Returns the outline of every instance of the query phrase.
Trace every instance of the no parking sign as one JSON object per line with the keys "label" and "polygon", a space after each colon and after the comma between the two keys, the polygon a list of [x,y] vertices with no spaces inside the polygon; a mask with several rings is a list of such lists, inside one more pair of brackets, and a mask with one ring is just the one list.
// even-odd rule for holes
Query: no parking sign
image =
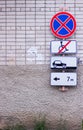
{"label": "no parking sign", "polygon": [[64,39],[64,38],[68,38],[69,37],[75,32],[76,28],[76,21],[74,17],[72,17],[74,16],[67,12],[60,12],[56,14],[52,17],[50,24],[50,27],[52,32],[56,37]]}
{"label": "no parking sign", "polygon": [[[70,13],[66,12],[60,12],[56,14],[52,17],[50,24],[50,27],[53,34],[55,36],[58,38],[62,39],[60,40],[52,40],[50,46],[51,44],[51,55],[52,53],[51,62],[51,69],[55,70],[56,69],[60,71],[58,73],[58,71],[53,73],[52,71],[51,76],[51,85],[54,86],[63,86],[61,87],[68,86],[76,86],[77,84],[77,73],[76,75],[75,70],[77,67],[77,59],[74,55],[74,57],[71,56],[69,57],[64,54],[76,54],[77,49],[76,46],[76,41],[74,40],[63,40],[65,39],[71,36],[72,36],[76,29],[76,21],[74,17]],[[65,70],[69,70],[68,71],[66,74]],[[70,69],[70,73],[69,71]]]}

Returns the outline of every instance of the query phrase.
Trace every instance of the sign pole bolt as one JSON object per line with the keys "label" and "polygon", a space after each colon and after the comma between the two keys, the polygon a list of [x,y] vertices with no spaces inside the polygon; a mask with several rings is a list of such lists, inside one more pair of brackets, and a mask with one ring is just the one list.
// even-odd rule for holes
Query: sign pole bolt
{"label": "sign pole bolt", "polygon": [[60,91],[65,92],[69,89],[68,88],[64,86],[60,87],[62,88],[59,88]]}

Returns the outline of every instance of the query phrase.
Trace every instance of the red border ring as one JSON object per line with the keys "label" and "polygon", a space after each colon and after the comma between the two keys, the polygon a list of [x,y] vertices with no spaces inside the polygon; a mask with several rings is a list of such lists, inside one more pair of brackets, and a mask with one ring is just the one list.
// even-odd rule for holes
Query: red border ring
{"label": "red border ring", "polygon": [[[59,38],[63,38],[61,39],[67,38],[71,36],[72,36],[76,29],[76,21],[74,17],[72,17],[74,16],[67,12],[60,12],[56,14],[52,17],[50,24],[50,27],[52,32],[54,35],[55,36]],[[70,15],[70,19],[71,17],[74,23],[74,27],[70,34],[68,34],[64,36],[62,36],[58,34],[54,31],[53,26],[52,28],[53,20],[59,15],[61,14],[67,14],[69,17]]]}

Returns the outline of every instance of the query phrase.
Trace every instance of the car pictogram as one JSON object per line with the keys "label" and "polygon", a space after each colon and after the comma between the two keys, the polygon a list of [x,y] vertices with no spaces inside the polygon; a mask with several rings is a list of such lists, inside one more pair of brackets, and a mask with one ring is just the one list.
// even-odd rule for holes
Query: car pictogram
{"label": "car pictogram", "polygon": [[61,63],[63,62],[59,60],[55,60],[53,63],[53,66],[56,68],[66,68],[67,67],[65,63]]}

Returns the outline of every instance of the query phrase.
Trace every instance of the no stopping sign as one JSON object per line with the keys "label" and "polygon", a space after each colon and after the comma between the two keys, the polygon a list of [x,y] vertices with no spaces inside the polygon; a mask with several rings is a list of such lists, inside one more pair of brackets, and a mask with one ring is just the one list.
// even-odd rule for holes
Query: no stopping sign
{"label": "no stopping sign", "polygon": [[67,38],[71,36],[72,36],[76,29],[76,21],[74,17],[72,17],[74,16],[67,12],[60,12],[56,14],[52,17],[50,24],[50,26],[51,30],[54,35],[55,36],[59,38],[63,38],[61,39]]}

